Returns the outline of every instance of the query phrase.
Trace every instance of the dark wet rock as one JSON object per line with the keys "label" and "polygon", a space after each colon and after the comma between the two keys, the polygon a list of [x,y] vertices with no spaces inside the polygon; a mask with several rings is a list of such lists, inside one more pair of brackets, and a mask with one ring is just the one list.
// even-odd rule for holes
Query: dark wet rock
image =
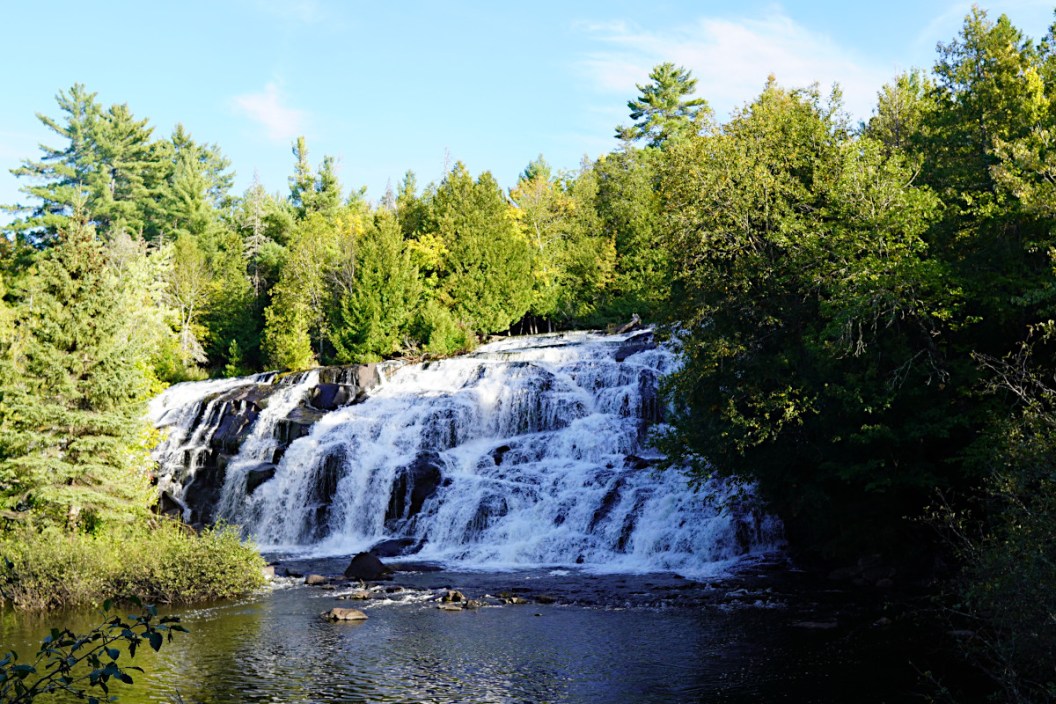
{"label": "dark wet rock", "polygon": [[541,594],[535,596],[535,601],[540,604],[547,605],[556,603],[558,601],[555,597],[548,595]]}
{"label": "dark wet rock", "polygon": [[349,593],[336,597],[340,600],[368,600],[371,598],[371,594],[368,590],[356,590]]}
{"label": "dark wet rock", "polygon": [[663,404],[659,392],[659,380],[655,371],[651,369],[642,369],[639,373],[638,383],[640,399],[639,418],[646,424],[658,423],[664,420]]}
{"label": "dark wet rock", "polygon": [[309,396],[308,402],[314,409],[332,411],[351,402],[355,398],[356,392],[355,387],[338,384],[321,383],[314,387]]}
{"label": "dark wet rock", "polygon": [[506,454],[508,452],[512,449],[510,445],[502,445],[492,450],[491,456],[494,463],[497,466],[501,465]]}
{"label": "dark wet rock", "polygon": [[358,579],[366,581],[377,581],[391,578],[393,570],[385,565],[375,556],[365,552],[361,552],[354,556],[344,573],[345,577],[349,579]]}
{"label": "dark wet rock", "polygon": [[397,477],[393,484],[385,517],[386,521],[396,521],[411,518],[418,514],[425,502],[435,494],[443,479],[443,465],[438,452],[424,452],[411,463],[397,470]]}
{"label": "dark wet rock", "polygon": [[251,495],[260,485],[273,478],[276,472],[276,467],[269,463],[251,470],[246,473],[246,494]]}
{"label": "dark wet rock", "polygon": [[642,352],[654,349],[657,347],[652,331],[644,331],[625,340],[617,349],[615,355],[616,362],[623,362],[629,357]]}
{"label": "dark wet rock", "polygon": [[417,543],[414,539],[408,538],[397,538],[383,541],[376,544],[370,548],[368,552],[380,558],[391,558],[401,556],[412,552]]}
{"label": "dark wet rock", "polygon": [[448,590],[441,598],[441,602],[456,602],[460,603],[466,601],[466,598],[462,592],[455,590]]}
{"label": "dark wet rock", "polygon": [[365,613],[357,609],[335,607],[322,614],[323,618],[329,621],[362,621],[368,618]]}
{"label": "dark wet rock", "polygon": [[345,458],[344,448],[334,448],[321,462],[317,462],[312,468],[312,480],[309,504],[314,507],[314,519],[311,523],[312,531],[308,537],[310,541],[321,539],[326,532],[333,498],[336,493],[338,484],[343,473]]}
{"label": "dark wet rock", "polygon": [[182,516],[185,509],[186,505],[167,491],[162,491],[156,508],[157,512],[163,515],[178,517]]}
{"label": "dark wet rock", "polygon": [[481,499],[473,516],[467,524],[464,534],[464,541],[472,541],[473,537],[488,529],[495,520],[504,516],[509,512],[509,506],[505,497],[496,495],[487,495]]}
{"label": "dark wet rock", "polygon": [[629,469],[640,470],[646,469],[652,466],[653,462],[635,455],[627,455],[624,460],[624,466]]}
{"label": "dark wet rock", "polygon": [[[619,501],[625,482],[624,478],[620,477],[612,485],[603,497],[600,505],[593,514],[587,531],[593,531],[597,525],[605,520]],[[577,559],[577,565],[581,563]]]}

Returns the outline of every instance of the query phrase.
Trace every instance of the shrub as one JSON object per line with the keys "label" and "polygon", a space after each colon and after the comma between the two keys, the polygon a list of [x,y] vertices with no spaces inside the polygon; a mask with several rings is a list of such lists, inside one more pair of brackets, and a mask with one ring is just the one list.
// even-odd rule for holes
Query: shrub
{"label": "shrub", "polygon": [[237,530],[229,526],[218,526],[197,534],[181,524],[164,519],[152,529],[113,531],[99,535],[68,534],[54,528],[39,532],[23,529],[0,537],[0,553],[6,560],[0,571],[0,599],[16,608],[37,610],[75,606],[96,605],[107,599],[127,599],[133,597],[152,602],[176,604],[239,596],[257,590],[263,583],[263,561],[253,546],[242,542]]}

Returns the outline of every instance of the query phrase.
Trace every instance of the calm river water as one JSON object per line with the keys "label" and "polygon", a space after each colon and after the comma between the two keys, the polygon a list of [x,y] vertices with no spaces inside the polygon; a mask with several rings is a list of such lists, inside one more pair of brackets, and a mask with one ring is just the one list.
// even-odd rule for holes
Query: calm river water
{"label": "calm river water", "polygon": [[[438,572],[401,573],[386,593],[363,603],[336,599],[349,589],[326,591],[287,580],[286,585],[244,601],[178,612],[190,634],[180,634],[158,654],[141,651],[134,662],[145,669],[134,686],[115,688],[122,702],[170,702],[178,692],[184,702],[913,702],[916,679],[900,635],[871,623],[876,614],[854,611],[830,593],[821,603],[795,585],[795,576],[733,578],[707,583],[688,582],[672,575],[602,576],[543,570],[495,574]],[[27,655],[53,621],[84,627],[101,619],[94,613],[39,617],[6,614],[0,624],[2,643]],[[495,606],[453,613],[437,609],[435,599],[446,588],[461,589],[469,598],[508,592],[555,603]],[[327,623],[319,615],[334,606],[362,608],[370,618],[360,623]],[[343,565],[332,560],[297,568],[339,574]]]}

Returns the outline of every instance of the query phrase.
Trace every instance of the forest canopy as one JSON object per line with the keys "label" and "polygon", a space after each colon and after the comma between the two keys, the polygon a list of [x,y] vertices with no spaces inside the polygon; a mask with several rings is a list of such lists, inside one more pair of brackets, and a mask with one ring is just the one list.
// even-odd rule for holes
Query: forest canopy
{"label": "forest canopy", "polygon": [[[413,172],[375,203],[339,182],[332,156],[313,162],[304,137],[294,143],[288,191],[270,194],[260,183],[233,194],[231,166],[218,146],[198,143],[183,125],[164,137],[125,104],[105,105],[82,84],[59,92],[54,116],[40,116],[56,142],[15,169],[26,197],[2,240],[0,322],[0,503],[5,521],[33,520],[89,532],[104,524],[134,520],[149,508],[149,431],[141,420],[144,400],[168,383],[207,376],[460,353],[492,334],[600,326],[638,314],[665,329],[684,352],[684,366],[669,379],[670,430],[659,442],[676,463],[689,464],[696,479],[715,474],[749,479],[782,517],[796,550],[837,561],[875,552],[925,560],[951,547],[934,535],[958,536],[951,550],[963,566],[965,609],[990,618],[992,659],[1045,682],[1052,680],[1056,546],[1054,336],[1056,313],[1056,35],[1035,41],[976,7],[930,69],[906,71],[881,88],[871,117],[855,125],[844,111],[838,88],[783,85],[771,75],[757,97],[720,121],[685,68],[661,63],[627,104],[631,123],[617,128],[617,148],[571,172],[555,172],[540,154],[509,189],[458,162],[437,182],[420,187]],[[1048,626],[1018,639],[1002,638],[1026,618]],[[1051,587],[1027,601],[1024,583]]]}

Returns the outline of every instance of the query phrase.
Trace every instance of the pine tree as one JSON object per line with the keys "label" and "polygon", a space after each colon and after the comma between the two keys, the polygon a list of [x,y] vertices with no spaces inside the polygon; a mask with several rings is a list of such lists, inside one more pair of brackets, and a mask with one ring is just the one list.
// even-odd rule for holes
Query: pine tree
{"label": "pine tree", "polygon": [[64,148],[42,146],[43,156],[38,161],[26,160],[11,173],[32,183],[20,190],[39,203],[35,205],[7,206],[7,211],[23,216],[9,228],[34,243],[49,243],[69,221],[76,209],[82,206],[90,213],[99,232],[106,236],[119,230],[126,230],[138,236],[150,234],[153,202],[168,172],[162,143],[152,140],[152,129],[146,120],[136,120],[127,105],[114,105],[104,110],[82,84],[75,84],[68,92],[60,91],[56,98],[63,117],[56,119],[38,113],[38,118],[50,130],[68,142]]}
{"label": "pine tree", "polygon": [[649,147],[660,148],[672,141],[689,136],[699,131],[703,122],[712,112],[703,98],[687,98],[695,91],[696,81],[689,70],[668,62],[655,66],[649,74],[650,83],[636,86],[642,95],[628,102],[631,119],[636,122],[630,127],[618,127],[616,132],[619,138],[626,141],[639,141],[646,140]]}
{"label": "pine tree", "polygon": [[24,160],[20,166],[11,171],[15,176],[34,182],[21,188],[21,192],[39,202],[32,206],[25,205],[5,206],[6,211],[24,216],[9,227],[34,242],[51,241],[61,227],[67,223],[76,205],[88,199],[88,181],[91,174],[100,168],[94,146],[95,134],[102,116],[102,111],[96,100],[96,94],[88,92],[83,84],[75,84],[67,91],[60,91],[55,98],[64,117],[57,119],[38,113],[37,118],[52,132],[68,143],[62,148],[41,145],[42,157],[38,160]]}
{"label": "pine tree", "polygon": [[8,358],[14,372],[4,385],[0,437],[0,499],[9,517],[40,516],[44,521],[91,531],[104,522],[137,515],[146,509],[151,497],[148,474],[150,461],[144,445],[149,430],[143,419],[144,403],[150,392],[148,352],[127,317],[118,278],[107,266],[104,250],[84,217],[77,215],[63,231],[58,245],[44,253],[27,279]]}

